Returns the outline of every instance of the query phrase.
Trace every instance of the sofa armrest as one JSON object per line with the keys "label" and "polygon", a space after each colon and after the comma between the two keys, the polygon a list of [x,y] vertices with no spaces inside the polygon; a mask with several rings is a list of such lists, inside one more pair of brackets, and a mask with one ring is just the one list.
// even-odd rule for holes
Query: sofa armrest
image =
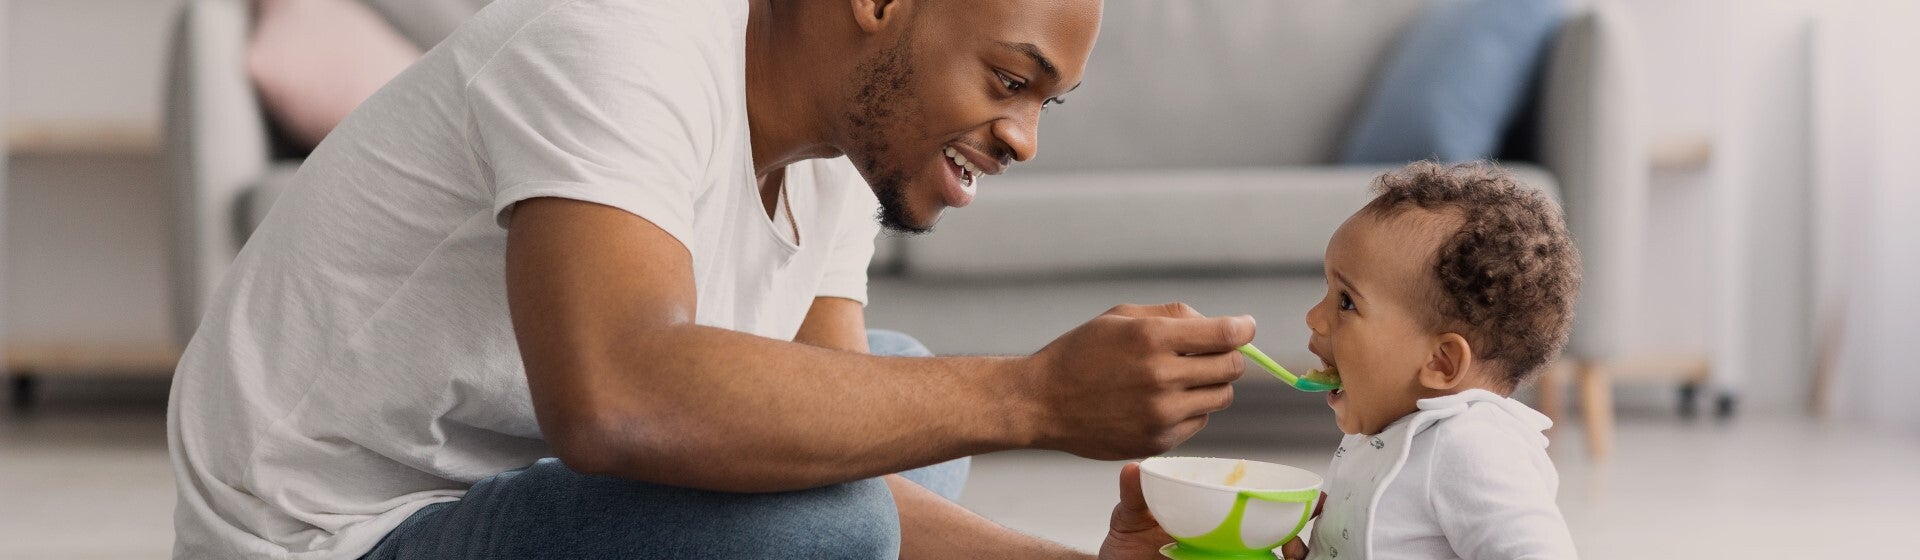
{"label": "sofa armrest", "polygon": [[1636,315],[1649,169],[1640,111],[1638,75],[1631,28],[1619,11],[1602,4],[1571,18],[1556,38],[1548,63],[1540,123],[1541,161],[1559,180],[1569,227],[1584,260],[1584,280],[1568,354],[1581,359],[1605,358],[1625,352]]}
{"label": "sofa armrest", "polygon": [[198,326],[200,311],[241,244],[234,234],[235,205],[268,168],[271,155],[266,124],[244,65],[249,26],[249,3],[245,0],[187,0],[178,15],[170,48],[164,112],[163,150],[173,205],[171,275],[176,334],[183,344]]}

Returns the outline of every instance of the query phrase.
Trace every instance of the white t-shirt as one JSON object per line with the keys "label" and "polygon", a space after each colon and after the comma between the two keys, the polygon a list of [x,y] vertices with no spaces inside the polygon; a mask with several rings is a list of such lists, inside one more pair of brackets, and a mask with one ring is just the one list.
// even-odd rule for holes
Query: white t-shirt
{"label": "white t-shirt", "polygon": [[1447,559],[1492,560],[1570,560],[1576,557],[1570,534],[1555,501],[1559,476],[1545,452],[1547,441],[1541,432],[1552,424],[1549,419],[1516,400],[1475,388],[1455,395],[1419,400],[1418,411],[1396,421],[1376,435],[1347,435],[1336,452],[1324,488],[1328,498],[1310,537],[1311,557],[1316,560]]}
{"label": "white t-shirt", "polygon": [[[845,159],[807,161],[787,167],[784,198],[795,219],[776,224],[765,211],[753,171],[744,98],[745,2],[736,0],[503,0],[494,3],[360,107],[316,150],[234,263],[177,369],[169,411],[170,447],[178,485],[176,558],[356,558],[419,507],[455,499],[482,478],[550,456],[535,419],[506,304],[503,257],[508,219],[514,203],[532,197],[564,197],[609,205],[645,218],[682,242],[692,255],[699,324],[790,340],[817,296],[865,300],[877,205],[871,191]],[[781,232],[797,226],[799,243]]]}

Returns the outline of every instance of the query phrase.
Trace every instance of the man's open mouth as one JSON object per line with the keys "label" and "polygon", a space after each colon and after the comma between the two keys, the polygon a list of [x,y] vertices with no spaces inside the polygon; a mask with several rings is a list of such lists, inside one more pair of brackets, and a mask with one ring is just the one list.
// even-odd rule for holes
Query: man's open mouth
{"label": "man's open mouth", "polygon": [[946,146],[942,151],[959,176],[963,186],[970,190],[975,189],[975,179],[984,173],[956,149],[951,146]]}

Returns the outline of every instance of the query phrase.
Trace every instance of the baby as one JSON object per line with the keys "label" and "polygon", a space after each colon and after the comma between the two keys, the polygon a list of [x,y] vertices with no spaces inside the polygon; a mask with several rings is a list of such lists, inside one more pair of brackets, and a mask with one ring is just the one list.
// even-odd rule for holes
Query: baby
{"label": "baby", "polygon": [[1311,558],[1346,560],[1390,558],[1553,559],[1576,557],[1567,527],[1555,503],[1558,476],[1545,450],[1549,419],[1508,396],[1554,359],[1567,338],[1580,279],[1579,259],[1555,202],[1496,167],[1484,164],[1447,166],[1421,161],[1376,180],[1377,197],[1338,228],[1324,254],[1327,294],[1306,316],[1312,333],[1308,347],[1343,384],[1327,398],[1345,435],[1328,471],[1323,509],[1310,536]]}

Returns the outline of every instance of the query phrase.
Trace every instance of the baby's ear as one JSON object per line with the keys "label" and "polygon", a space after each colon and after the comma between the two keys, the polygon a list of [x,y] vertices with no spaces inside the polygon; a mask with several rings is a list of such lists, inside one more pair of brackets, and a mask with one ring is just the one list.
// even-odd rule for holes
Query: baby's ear
{"label": "baby's ear", "polygon": [[1435,390],[1451,390],[1464,383],[1473,365],[1473,357],[1470,345],[1464,337],[1456,333],[1448,332],[1438,336],[1428,360],[1419,372],[1419,382],[1425,388]]}

